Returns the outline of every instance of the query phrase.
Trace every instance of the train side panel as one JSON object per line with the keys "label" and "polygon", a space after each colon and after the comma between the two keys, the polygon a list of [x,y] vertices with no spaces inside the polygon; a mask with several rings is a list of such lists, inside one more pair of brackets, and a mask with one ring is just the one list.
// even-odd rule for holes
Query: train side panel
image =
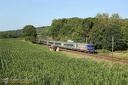
{"label": "train side panel", "polygon": [[68,49],[72,49],[75,50],[76,48],[76,43],[70,42],[63,42],[63,47]]}
{"label": "train side panel", "polygon": [[77,50],[82,51],[86,51],[86,48],[85,43],[77,43]]}
{"label": "train side panel", "polygon": [[42,44],[46,44],[47,46],[47,41],[45,40],[40,40],[41,45]]}

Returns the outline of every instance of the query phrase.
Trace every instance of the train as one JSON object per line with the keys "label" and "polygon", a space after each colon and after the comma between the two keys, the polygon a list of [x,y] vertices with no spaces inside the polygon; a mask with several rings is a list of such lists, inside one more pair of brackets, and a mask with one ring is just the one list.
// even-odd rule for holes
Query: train
{"label": "train", "polygon": [[95,45],[93,44],[80,43],[74,42],[68,42],[54,41],[41,40],[37,43],[44,44],[50,46],[56,46],[56,47],[68,49],[73,50],[81,51],[85,52],[94,53],[95,51]]}

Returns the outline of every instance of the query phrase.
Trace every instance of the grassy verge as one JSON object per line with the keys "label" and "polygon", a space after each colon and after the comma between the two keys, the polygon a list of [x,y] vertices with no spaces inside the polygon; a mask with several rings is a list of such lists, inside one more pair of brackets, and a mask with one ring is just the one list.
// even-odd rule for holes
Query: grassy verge
{"label": "grassy verge", "polygon": [[[128,50],[124,51],[117,51],[113,52],[115,58],[116,57],[121,58],[128,59]],[[96,50],[96,53],[97,51],[99,55],[110,56],[112,56],[112,52],[111,52],[107,50],[104,49],[100,50]]]}

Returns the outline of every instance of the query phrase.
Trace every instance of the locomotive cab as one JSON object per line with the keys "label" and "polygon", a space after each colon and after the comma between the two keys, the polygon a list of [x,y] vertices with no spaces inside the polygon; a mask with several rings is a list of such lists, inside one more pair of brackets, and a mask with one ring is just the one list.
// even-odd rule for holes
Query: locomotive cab
{"label": "locomotive cab", "polygon": [[86,44],[86,48],[87,50],[85,51],[93,53],[95,52],[95,46],[92,44]]}

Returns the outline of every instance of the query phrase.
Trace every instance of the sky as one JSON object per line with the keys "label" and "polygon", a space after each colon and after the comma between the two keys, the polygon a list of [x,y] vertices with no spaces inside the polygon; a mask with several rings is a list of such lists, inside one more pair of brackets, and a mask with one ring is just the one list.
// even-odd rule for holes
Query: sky
{"label": "sky", "polygon": [[77,17],[82,18],[95,17],[98,13],[102,14],[103,13],[108,13],[110,17],[113,13],[118,13],[123,19],[128,18],[128,0],[0,0],[0,31],[15,30],[19,29],[23,29],[24,26],[28,25],[32,25],[36,27],[46,26],[50,26],[52,24],[52,20],[54,19],[67,18]]}

